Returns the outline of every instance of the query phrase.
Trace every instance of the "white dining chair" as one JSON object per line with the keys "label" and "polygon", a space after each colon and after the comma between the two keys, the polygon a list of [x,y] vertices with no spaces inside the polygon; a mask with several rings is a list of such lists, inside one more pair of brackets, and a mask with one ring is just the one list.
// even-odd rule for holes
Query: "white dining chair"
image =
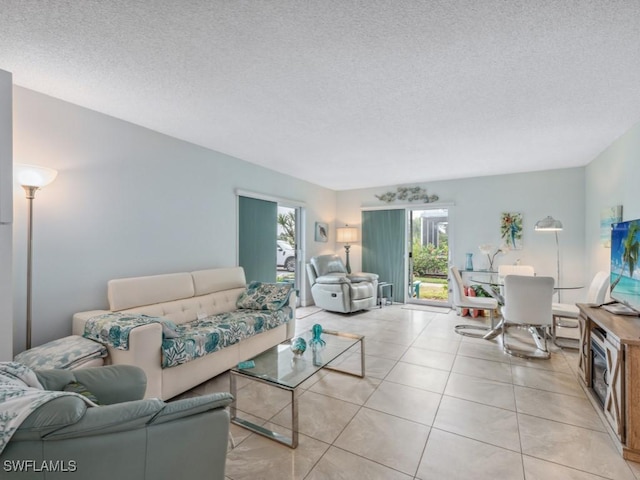
{"label": "white dining chair", "polygon": [[[502,283],[504,278],[508,275],[535,276],[535,272],[534,267],[530,265],[499,265],[498,268],[498,277]],[[504,298],[504,288],[502,285],[499,290],[501,296]]]}
{"label": "white dining chair", "polygon": [[[573,328],[577,328],[577,321],[579,314],[579,308],[574,304],[558,303],[554,302],[552,305],[553,318],[552,339],[556,341],[556,327]],[[604,271],[599,271],[592,280],[584,303],[598,305],[602,305],[605,301],[609,285],[610,274]],[[568,319],[575,321],[572,323],[563,322],[563,319]]]}
{"label": "white dining chair", "polygon": [[[553,325],[552,308],[552,301],[555,280],[551,277],[533,276],[507,275],[504,280],[505,304],[502,308],[503,321],[502,326],[502,342],[504,352],[510,355],[525,358],[537,358],[548,359],[550,355],[547,345],[547,334]],[[505,334],[509,328],[526,328],[531,333],[536,344],[536,350],[528,351],[511,347],[507,344]]]}
{"label": "white dining chair", "polygon": [[489,310],[490,318],[490,326],[469,324],[457,325],[454,328],[455,332],[461,335],[477,338],[483,338],[487,333],[495,328],[494,321],[494,310],[498,308],[498,303],[495,298],[479,297],[470,297],[464,294],[464,286],[459,270],[454,266],[450,267],[451,280],[450,284],[453,295],[453,304],[454,308],[463,308]]}
{"label": "white dining chair", "polygon": [[534,276],[535,272],[534,267],[530,265],[499,265],[498,268],[498,273],[499,277],[504,277],[508,275]]}

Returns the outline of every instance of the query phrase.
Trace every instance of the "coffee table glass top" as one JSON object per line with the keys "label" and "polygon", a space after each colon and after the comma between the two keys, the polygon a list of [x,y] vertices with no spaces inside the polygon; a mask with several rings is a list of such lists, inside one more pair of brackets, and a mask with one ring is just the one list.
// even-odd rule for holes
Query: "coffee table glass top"
{"label": "coffee table glass top", "polygon": [[240,374],[263,380],[286,387],[294,389],[329,363],[361,341],[363,336],[354,334],[323,330],[322,338],[327,344],[315,351],[309,343],[312,337],[311,331],[300,335],[307,343],[307,347],[304,353],[299,357],[294,355],[290,347],[290,341],[272,347],[252,359],[256,366],[252,368],[242,369],[235,367],[231,370]]}

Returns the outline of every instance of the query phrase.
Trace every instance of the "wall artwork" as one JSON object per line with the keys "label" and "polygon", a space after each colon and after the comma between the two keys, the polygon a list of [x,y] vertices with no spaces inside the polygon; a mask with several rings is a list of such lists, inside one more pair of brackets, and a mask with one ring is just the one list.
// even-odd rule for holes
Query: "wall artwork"
{"label": "wall artwork", "polygon": [[316,222],[315,225],[315,241],[318,242],[322,242],[324,243],[328,242],[328,224],[326,223],[320,222]]}
{"label": "wall artwork", "polygon": [[622,205],[619,205],[611,207],[604,208],[601,210],[600,221],[600,231],[601,245],[606,248],[611,248],[611,224],[621,222],[622,220]]}
{"label": "wall artwork", "polygon": [[508,213],[502,213],[501,217],[500,232],[503,243],[512,250],[519,250],[523,248],[522,241],[523,231],[522,214],[520,213],[506,212]]}

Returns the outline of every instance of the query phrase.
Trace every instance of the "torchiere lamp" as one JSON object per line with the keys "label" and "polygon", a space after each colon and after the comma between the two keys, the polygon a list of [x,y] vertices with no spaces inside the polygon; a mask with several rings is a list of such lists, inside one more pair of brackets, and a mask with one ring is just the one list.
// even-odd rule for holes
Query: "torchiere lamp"
{"label": "torchiere lamp", "polygon": [[358,241],[358,232],[357,228],[346,225],[345,227],[341,227],[336,229],[337,237],[336,241],[340,243],[345,243],[344,247],[346,252],[346,268],[348,273],[351,273],[350,261],[349,256],[350,243]]}
{"label": "torchiere lamp", "polygon": [[557,252],[557,284],[556,284],[558,295],[558,301],[560,301],[560,257],[559,250],[558,231],[563,231],[563,225],[561,221],[555,219],[551,216],[547,216],[547,217],[537,222],[534,227],[535,231],[550,232],[555,232],[555,237]]}
{"label": "torchiere lamp", "polygon": [[14,177],[17,183],[22,186],[25,191],[28,204],[28,216],[27,235],[28,239],[27,250],[27,274],[26,337],[26,349],[31,349],[32,311],[32,240],[33,232],[32,228],[33,224],[33,201],[36,191],[51,183],[57,177],[57,171],[46,167],[22,164],[14,164]]}

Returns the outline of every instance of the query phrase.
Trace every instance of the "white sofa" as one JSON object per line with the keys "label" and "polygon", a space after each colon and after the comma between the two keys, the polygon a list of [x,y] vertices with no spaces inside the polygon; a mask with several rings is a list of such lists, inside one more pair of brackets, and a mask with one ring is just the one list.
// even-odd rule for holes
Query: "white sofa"
{"label": "white sofa", "polygon": [[[178,325],[193,321],[201,317],[236,311],[236,300],[246,289],[245,271],[240,267],[231,267],[190,272],[110,280],[108,284],[108,294],[109,310],[96,310],[77,313],[73,316],[73,334],[82,335],[88,319],[110,312],[126,312],[166,318]],[[129,350],[122,350],[107,346],[109,354],[105,363],[134,365],[143,369],[147,377],[147,387],[145,398],[154,397],[168,399],[188,390],[273,346],[293,337],[295,330],[295,292],[289,297],[289,304],[293,310],[292,318],[289,322],[188,362],[168,368],[162,368],[162,324],[152,323],[133,328],[129,335]]]}

